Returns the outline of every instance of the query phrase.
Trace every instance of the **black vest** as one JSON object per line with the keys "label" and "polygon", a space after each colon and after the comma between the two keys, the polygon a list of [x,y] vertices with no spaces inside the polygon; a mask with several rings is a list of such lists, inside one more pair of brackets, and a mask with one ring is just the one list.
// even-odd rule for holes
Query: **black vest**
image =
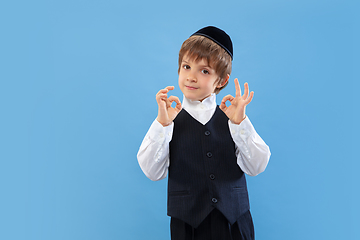
{"label": "black vest", "polygon": [[170,143],[170,162],[168,180],[168,215],[179,219],[187,223],[196,228],[214,208],[217,208],[228,220],[232,225],[245,211],[249,210],[249,203],[245,175],[237,164],[237,159],[235,153],[235,144],[232,139],[228,125],[228,117],[217,107],[215,113],[208,123],[204,125],[197,121],[184,109],[178,114],[174,121],[174,127],[172,139]]}

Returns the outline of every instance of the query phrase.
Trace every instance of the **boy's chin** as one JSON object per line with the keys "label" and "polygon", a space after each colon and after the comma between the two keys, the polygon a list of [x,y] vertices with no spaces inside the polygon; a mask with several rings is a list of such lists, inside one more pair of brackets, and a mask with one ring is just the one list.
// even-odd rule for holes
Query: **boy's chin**
{"label": "boy's chin", "polygon": [[186,94],[183,95],[189,100],[194,101],[199,101],[201,102],[206,98],[208,97],[202,97],[194,96]]}

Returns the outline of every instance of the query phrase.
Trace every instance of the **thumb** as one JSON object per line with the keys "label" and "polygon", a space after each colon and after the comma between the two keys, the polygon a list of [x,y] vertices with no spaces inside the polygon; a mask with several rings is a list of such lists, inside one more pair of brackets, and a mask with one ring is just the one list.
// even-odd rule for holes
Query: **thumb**
{"label": "thumb", "polygon": [[219,107],[221,110],[226,111],[227,107],[224,101],[222,101]]}

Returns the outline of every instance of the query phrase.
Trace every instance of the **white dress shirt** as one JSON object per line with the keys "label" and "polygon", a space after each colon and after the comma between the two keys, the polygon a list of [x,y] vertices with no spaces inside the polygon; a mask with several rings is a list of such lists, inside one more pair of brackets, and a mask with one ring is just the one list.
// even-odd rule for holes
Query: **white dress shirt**
{"label": "white dress shirt", "polygon": [[[164,179],[167,175],[168,169],[170,163],[169,154],[169,143],[172,138],[174,122],[164,128],[157,120],[155,120],[148,131],[141,145],[137,156],[140,167],[146,176],[153,181]],[[248,117],[246,117],[239,125],[231,123],[230,119],[228,123],[231,135],[235,143],[236,149],[237,163],[242,170],[242,171],[251,176],[255,176],[264,171],[268,163],[271,154],[269,148],[256,132]],[[213,94],[202,101],[194,101],[187,99],[184,95],[182,106],[192,117],[204,125],[211,119],[216,109],[216,95]]]}

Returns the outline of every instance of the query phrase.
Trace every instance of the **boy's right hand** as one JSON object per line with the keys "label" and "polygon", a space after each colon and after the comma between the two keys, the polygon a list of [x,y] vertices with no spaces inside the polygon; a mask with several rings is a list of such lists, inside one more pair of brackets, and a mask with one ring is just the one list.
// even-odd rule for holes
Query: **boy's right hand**
{"label": "boy's right hand", "polygon": [[[181,103],[178,97],[174,96],[167,97],[167,94],[169,91],[174,89],[174,86],[169,86],[165,88],[160,90],[156,95],[156,100],[158,104],[158,112],[157,121],[165,127],[166,126],[170,125],[182,108]],[[176,106],[175,107],[171,107],[172,102],[176,102]]]}

